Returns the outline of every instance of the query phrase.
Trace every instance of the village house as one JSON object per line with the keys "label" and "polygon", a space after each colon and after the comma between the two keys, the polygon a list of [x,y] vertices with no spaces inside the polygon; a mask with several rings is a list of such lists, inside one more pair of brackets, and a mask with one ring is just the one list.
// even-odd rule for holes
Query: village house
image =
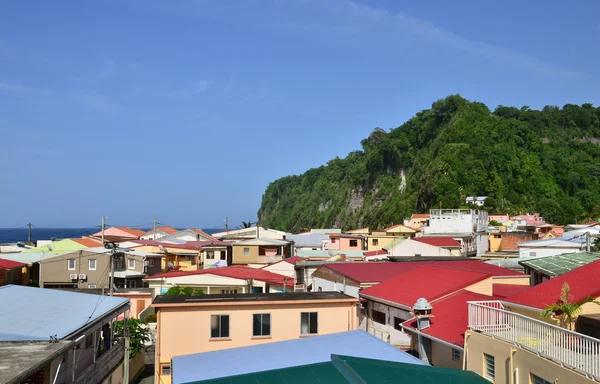
{"label": "village house", "polygon": [[519,248],[519,243],[531,241],[538,240],[539,235],[533,233],[525,232],[516,232],[498,231],[494,231],[489,234],[489,252],[504,252],[509,251],[514,252],[518,252]]}
{"label": "village house", "polygon": [[186,242],[201,241],[217,241],[218,239],[208,234],[200,229],[193,228],[177,231],[174,233],[164,237],[159,240],[164,243],[174,243],[181,244]]}
{"label": "village house", "polygon": [[410,218],[410,219],[405,220],[404,225],[418,230],[427,225],[428,221],[429,221],[430,215],[428,214],[412,214]]}
{"label": "village house", "polygon": [[[40,274],[39,279],[40,288],[91,288],[110,288],[110,251],[102,247],[97,247],[67,253],[38,261]],[[120,252],[114,258],[114,283],[116,287],[134,288],[143,286],[142,278],[149,274],[160,273],[160,255],[141,253],[134,251]]]}
{"label": "village house", "polygon": [[406,257],[411,256],[415,257],[428,256],[442,256],[446,257],[455,256],[461,256],[461,244],[452,237],[418,237],[411,239],[406,239],[393,244],[391,248],[387,247],[387,252],[390,258],[397,257]]}
{"label": "village house", "polygon": [[583,251],[585,247],[585,238],[580,237],[566,238],[561,237],[561,238],[527,241],[518,243],[519,253],[519,258],[532,257],[552,256],[567,253],[575,253]]}
{"label": "village house", "polygon": [[[489,301],[474,301],[468,303],[469,319],[469,326],[465,334],[465,352],[464,367],[496,383],[530,382],[535,383],[595,383],[600,381],[600,340],[581,333],[579,317],[587,319],[600,314],[600,306],[594,303],[583,304],[580,313],[576,315],[573,324],[569,324],[560,313],[546,318],[541,316],[542,311],[547,308],[549,303],[558,302],[564,282],[570,284],[571,302],[577,303],[586,298],[598,298],[600,294],[600,261],[595,261],[519,293],[503,300]],[[575,331],[567,330],[574,327]]]}
{"label": "village house", "polygon": [[[393,347],[360,330],[349,331],[248,346],[173,357],[172,362],[172,384],[183,384],[232,376],[243,375],[269,370],[278,370],[296,366],[329,362],[332,354],[383,360],[423,366],[427,365],[413,356],[399,349]],[[215,361],[233,361],[240,362],[225,367],[219,364],[214,364]],[[285,358],[281,358],[281,351],[285,351]]]}
{"label": "village house", "polygon": [[295,266],[297,262],[303,261],[302,257],[295,256],[288,258],[277,262],[260,268],[263,270],[294,279],[296,275]]}
{"label": "village house", "polygon": [[[129,303],[128,299],[22,286],[7,285],[0,288],[0,305],[3,314],[0,318],[0,352],[12,349],[13,355],[9,359],[2,358],[2,367],[0,377],[5,374],[5,366],[12,367],[7,372],[23,379],[17,382],[36,382],[41,379],[45,383],[102,383],[112,379],[114,383],[121,382],[123,378],[124,345],[122,340],[114,341],[110,325],[121,315],[128,311]],[[40,341],[46,345],[57,343],[56,348],[39,348]],[[25,353],[27,358],[15,359],[18,353]],[[24,371],[23,364],[30,364]],[[6,347],[9,342],[12,348]]]}
{"label": "village house", "polygon": [[325,250],[346,251],[350,250],[361,251],[365,249],[364,244],[364,237],[359,235],[337,234],[329,234],[330,239],[329,243],[325,244],[324,247]]}
{"label": "village house", "polygon": [[294,235],[290,234],[286,236],[286,240],[293,242],[294,252],[299,249],[305,249],[318,250],[322,249],[324,244],[330,241],[329,235],[330,234],[315,230],[310,230],[312,231]]}
{"label": "village house", "polygon": [[365,259],[365,255],[363,250],[324,250],[302,249],[295,249],[295,256],[301,257],[304,261],[332,261],[345,259],[355,261],[361,261]]}
{"label": "village house", "polygon": [[155,228],[157,229],[152,229],[144,233],[140,238],[142,240],[156,240],[167,237],[174,234],[178,232],[177,230],[171,227],[167,226],[159,226]]}
{"label": "village house", "polygon": [[228,265],[231,252],[231,245],[215,239],[211,240],[197,241],[167,242],[161,239],[161,241],[143,240],[136,241],[140,246],[136,247],[135,250],[141,252],[153,253],[162,255],[162,263],[161,267],[163,272],[171,270],[181,270],[188,271],[215,267],[218,263],[219,266]]}
{"label": "village house", "polygon": [[488,218],[490,222],[493,221],[500,223],[502,223],[510,220],[510,218],[508,214],[490,214],[489,213]]}
{"label": "village house", "polygon": [[201,290],[206,294],[264,293],[275,293],[294,290],[294,277],[289,277],[262,269],[245,266],[233,266],[192,271],[174,271],[148,277],[144,280],[152,290],[154,297],[166,293],[169,288],[176,286],[185,286]]}
{"label": "village house", "polygon": [[104,236],[104,242],[120,242],[139,239],[145,232],[139,229],[134,229],[126,227],[111,227],[104,230],[104,233],[100,231],[90,236],[98,240],[102,239],[103,234]]}
{"label": "village house", "polygon": [[479,207],[483,207],[485,205],[485,201],[487,198],[487,196],[468,196],[470,197],[466,197],[465,202],[467,204],[472,204]]}
{"label": "village house", "polygon": [[479,256],[485,254],[488,250],[489,245],[488,236],[488,217],[487,212],[480,210],[438,209],[431,210],[429,219],[423,230],[423,237],[451,237],[461,243],[461,254],[465,256]]}
{"label": "village house", "polygon": [[241,241],[251,239],[265,238],[279,240],[286,240],[286,232],[266,228],[258,226],[253,227],[230,230],[226,231],[213,233],[212,236],[222,241]]}
{"label": "village house", "polygon": [[[157,296],[152,304],[157,312],[157,336],[155,350],[156,377],[155,383],[171,384],[171,360],[176,356],[233,348],[334,333],[356,329],[356,299],[336,292],[315,292],[311,293],[249,294],[229,294],[190,296]],[[182,332],[182,324],[194,324],[192,332]]]}
{"label": "village house", "polygon": [[259,238],[240,241],[232,244],[232,264],[237,265],[261,265],[273,263],[284,259],[292,255],[292,243],[287,241],[268,238]]}
{"label": "village house", "polygon": [[367,235],[370,233],[370,229],[367,227],[363,227],[365,228],[361,228],[344,231],[344,233],[354,235]]}
{"label": "village house", "polygon": [[[27,285],[28,280],[26,276],[27,272],[27,264],[6,259],[0,259],[0,286],[11,284],[22,285]],[[25,268],[25,277],[23,271]]]}

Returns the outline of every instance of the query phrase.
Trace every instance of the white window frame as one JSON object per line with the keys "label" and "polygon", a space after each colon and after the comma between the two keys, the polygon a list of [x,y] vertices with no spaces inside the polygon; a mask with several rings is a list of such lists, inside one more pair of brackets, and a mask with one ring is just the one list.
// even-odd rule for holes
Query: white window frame
{"label": "white window frame", "polygon": [[483,353],[483,373],[485,378],[490,380],[493,381],[495,380],[495,356],[487,354],[488,353]]}
{"label": "white window frame", "polygon": [[[301,312],[300,314],[301,319],[300,324],[300,331],[301,335],[318,335],[319,322],[318,319],[318,312]],[[316,316],[316,328],[315,332],[311,332],[310,327],[311,320],[311,316]],[[302,327],[302,318],[304,314],[307,314],[307,332],[303,332]]]}
{"label": "white window frame", "polygon": [[[76,270],[76,259],[72,258],[67,260],[67,264],[68,270]],[[73,265],[71,268],[71,261]]]}
{"label": "white window frame", "polygon": [[[230,329],[231,331],[231,318],[229,314],[217,314],[215,315],[211,315],[210,328],[210,338],[213,339],[229,339],[231,336]],[[213,327],[212,329],[213,317],[217,317],[218,321],[219,332],[219,336],[213,336],[212,333]],[[221,318],[226,316],[228,318],[228,322],[227,335],[223,337],[223,330],[221,326]]]}
{"label": "white window frame", "polygon": [[459,349],[453,348],[452,349],[452,357],[454,361],[460,362],[461,360],[461,351]]}
{"label": "white window frame", "polygon": [[209,251],[206,251],[206,259],[209,260],[214,260],[215,258],[215,251],[211,250],[207,250]]}
{"label": "white window frame", "polygon": [[[88,270],[93,271],[95,271],[97,268],[97,259],[88,259]],[[93,269],[92,266],[92,260],[93,262]]]}
{"label": "white window frame", "polygon": [[129,270],[131,270],[135,269],[135,262],[136,260],[132,258],[128,258],[127,261],[127,269]]}
{"label": "white window frame", "polygon": [[94,289],[98,287],[94,284],[88,284],[88,288],[90,289]]}
{"label": "white window frame", "polygon": [[250,249],[249,247],[245,247],[244,246],[243,251],[245,257],[249,257],[250,255]]}

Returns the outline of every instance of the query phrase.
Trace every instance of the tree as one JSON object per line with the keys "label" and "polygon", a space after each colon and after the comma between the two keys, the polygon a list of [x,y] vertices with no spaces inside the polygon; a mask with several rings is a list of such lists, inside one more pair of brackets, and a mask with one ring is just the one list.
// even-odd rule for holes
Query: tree
{"label": "tree", "polygon": [[573,320],[582,309],[583,305],[587,303],[593,302],[600,305],[600,303],[596,301],[591,297],[588,297],[578,302],[573,302],[573,297],[570,292],[570,286],[566,281],[562,286],[559,300],[555,303],[547,305],[546,309],[542,313],[542,317],[547,318],[554,316],[558,318],[561,327],[572,330]]}
{"label": "tree", "polygon": [[203,291],[200,289],[194,289],[190,287],[184,286],[174,286],[170,288],[169,288],[167,292],[164,294],[165,296],[184,295],[202,295]]}
{"label": "tree", "polygon": [[[138,319],[134,318],[129,318],[127,324],[129,329],[130,343],[130,358],[132,358],[138,354],[142,352],[145,343],[149,341],[150,339],[149,331],[143,326],[143,322]],[[121,320],[116,323],[115,332],[117,334],[124,335],[124,322],[125,321]]]}
{"label": "tree", "polygon": [[497,227],[503,225],[499,222],[494,220],[490,220],[489,225],[490,226]]}

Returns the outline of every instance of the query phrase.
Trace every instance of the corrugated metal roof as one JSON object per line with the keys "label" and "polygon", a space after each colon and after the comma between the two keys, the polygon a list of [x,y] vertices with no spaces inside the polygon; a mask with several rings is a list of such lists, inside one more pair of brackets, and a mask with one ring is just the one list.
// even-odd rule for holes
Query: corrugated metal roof
{"label": "corrugated metal roof", "polygon": [[96,320],[105,314],[127,303],[129,299],[56,290],[12,285],[0,287],[0,307],[2,311],[0,318],[0,341],[19,341],[50,340],[50,336],[55,336],[59,339],[66,337],[85,325]]}
{"label": "corrugated metal roof", "polygon": [[237,242],[231,245],[234,245],[232,246],[245,245],[271,245],[284,246],[289,244],[291,243],[281,240],[279,240],[267,238],[260,238],[256,239],[250,239]]}
{"label": "corrugated metal roof", "polygon": [[56,254],[48,252],[33,252],[31,253],[19,253],[5,254],[1,254],[2,258],[4,259],[30,264],[39,262],[41,260],[52,258],[57,256]]}
{"label": "corrugated metal roof", "polygon": [[293,241],[296,247],[303,246],[312,246],[321,247],[323,241],[329,241],[329,235],[323,234],[303,234],[299,235],[288,235],[285,239]]}
{"label": "corrugated metal roof", "polygon": [[364,257],[364,251],[358,250],[323,250],[301,249],[296,249],[296,255],[300,257],[307,258],[315,257],[324,258],[328,258],[339,254],[343,254],[349,257],[353,257],[357,258]]}
{"label": "corrugated metal roof", "polygon": [[26,263],[16,261],[3,258],[0,258],[0,269],[4,269],[8,270],[19,267],[22,267],[26,265]]}
{"label": "corrugated metal roof", "polygon": [[578,253],[572,253],[543,257],[537,258],[532,260],[520,261],[521,265],[532,269],[538,271],[543,274],[552,277],[558,276],[580,267],[599,260],[600,254],[594,254],[583,252]]}
{"label": "corrugated metal roof", "polygon": [[[189,382],[250,373],[266,370],[279,369],[295,366],[325,362],[330,361],[330,354],[341,354],[345,355],[424,365],[422,361],[388,344],[363,331],[352,331],[312,337],[216,351],[174,357],[172,361],[173,367],[173,384],[181,384]],[[236,364],[230,364],[224,370],[222,364],[225,360]]]}

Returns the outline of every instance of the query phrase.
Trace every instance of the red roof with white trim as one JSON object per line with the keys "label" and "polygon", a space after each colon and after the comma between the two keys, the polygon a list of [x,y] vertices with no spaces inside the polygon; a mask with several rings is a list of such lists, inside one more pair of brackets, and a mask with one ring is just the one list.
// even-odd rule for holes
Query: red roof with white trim
{"label": "red roof with white trim", "polygon": [[412,240],[438,247],[455,247],[460,248],[461,246],[459,242],[453,238],[449,237],[417,237],[412,239]]}
{"label": "red roof with white trim", "polygon": [[490,274],[441,267],[427,266],[423,266],[400,275],[394,278],[363,290],[358,294],[362,297],[383,300],[409,307],[412,307],[417,300],[422,297],[430,301],[440,298],[491,277]]}
{"label": "red roof with white trim", "polygon": [[9,270],[16,268],[25,266],[26,264],[24,263],[0,258],[0,269]]}
{"label": "red roof with white trim", "polygon": [[252,279],[274,285],[283,286],[285,281],[286,287],[293,288],[294,284],[293,278],[290,278],[261,269],[253,268],[245,266],[231,266],[229,267],[223,267],[192,271],[174,271],[147,277],[143,280],[171,279],[179,277],[209,274],[219,276],[245,280],[253,278]]}
{"label": "red roof with white trim", "polygon": [[600,260],[598,260],[559,276],[532,287],[520,293],[505,299],[506,302],[522,305],[535,308],[543,309],[559,300],[562,286],[565,282],[569,284],[573,302],[579,302],[589,297],[596,298],[600,296]]}
{"label": "red roof with white trim", "polygon": [[385,281],[409,271],[426,265],[452,268],[484,273],[488,273],[494,276],[524,276],[523,273],[500,267],[474,260],[456,260],[454,261],[413,261],[391,262],[354,262],[325,264],[318,268],[326,268],[352,279],[360,283],[375,283]]}
{"label": "red roof with white trim", "polygon": [[[461,290],[450,295],[435,301],[431,301],[433,317],[430,318],[430,327],[423,330],[421,332],[459,347],[464,347],[464,336],[468,326],[468,301],[476,301],[495,300],[496,298],[490,296],[479,294],[464,290]],[[413,318],[402,323],[403,325],[416,330],[416,319]]]}
{"label": "red roof with white trim", "polygon": [[369,256],[388,255],[388,252],[384,250],[377,250],[373,251],[366,251],[364,252],[364,256],[368,257]]}

